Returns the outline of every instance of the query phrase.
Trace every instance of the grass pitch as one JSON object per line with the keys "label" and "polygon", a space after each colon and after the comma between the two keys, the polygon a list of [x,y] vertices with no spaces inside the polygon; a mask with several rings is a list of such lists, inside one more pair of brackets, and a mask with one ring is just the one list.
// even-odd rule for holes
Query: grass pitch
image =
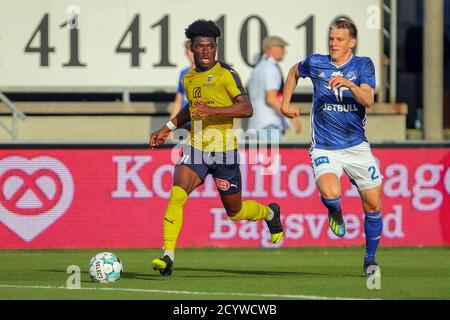
{"label": "grass pitch", "polygon": [[[0,299],[139,299],[162,300],[218,300],[323,299],[450,299],[450,247],[422,248],[381,248],[377,256],[381,269],[381,289],[368,290],[362,271],[364,248],[352,248],[223,249],[219,248],[193,249],[181,248],[177,250],[173,275],[166,278],[151,269],[150,263],[153,258],[160,256],[161,250],[149,249],[39,250],[0,250]],[[87,266],[92,256],[101,251],[111,251],[118,255],[124,264],[124,272],[120,281],[113,284],[98,284],[91,282],[87,273]],[[68,276],[66,272],[68,265],[78,265],[81,269],[81,290],[70,290],[65,287]]]}

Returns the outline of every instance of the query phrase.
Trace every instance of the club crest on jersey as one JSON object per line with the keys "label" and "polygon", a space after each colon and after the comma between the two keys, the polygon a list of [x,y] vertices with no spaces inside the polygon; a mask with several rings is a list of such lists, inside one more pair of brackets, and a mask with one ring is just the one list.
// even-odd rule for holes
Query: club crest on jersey
{"label": "club crest on jersey", "polygon": [[216,83],[212,82],[213,78],[213,75],[211,74],[209,75],[208,75],[206,79],[206,83],[204,83],[203,82],[202,87],[215,87],[216,85]]}
{"label": "club crest on jersey", "polygon": [[348,72],[346,77],[351,81],[356,79],[357,78],[354,72],[353,71],[349,71],[351,72]]}
{"label": "club crest on jersey", "polygon": [[329,160],[330,159],[326,156],[321,156],[317,158],[314,161],[316,167],[320,166],[321,164],[330,163]]}

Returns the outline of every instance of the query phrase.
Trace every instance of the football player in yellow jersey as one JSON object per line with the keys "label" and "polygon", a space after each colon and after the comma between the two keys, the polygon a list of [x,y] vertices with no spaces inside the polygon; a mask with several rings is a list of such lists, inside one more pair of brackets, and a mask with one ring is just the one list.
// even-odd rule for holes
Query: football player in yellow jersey
{"label": "football player in yellow jersey", "polygon": [[183,78],[190,108],[184,108],[162,128],[151,134],[150,141],[151,147],[156,147],[163,143],[171,131],[189,121],[192,123],[190,144],[183,148],[183,154],[175,168],[173,184],[163,223],[163,235],[164,249],[163,256],[152,261],[153,268],[160,271],[161,276],[169,276],[172,272],[176,242],[182,225],[183,207],[190,193],[202,184],[207,175],[211,174],[215,180],[223,205],[229,217],[234,221],[245,220],[254,221],[265,220],[270,231],[273,243],[278,243],[282,240],[283,228],[280,217],[280,208],[278,204],[272,203],[266,206],[252,200],[243,201],[241,191],[241,175],[239,165],[236,139],[232,133],[233,118],[246,118],[252,115],[253,107],[237,73],[230,67],[216,59],[217,38],[221,36],[221,30],[213,21],[200,19],[194,22],[185,30],[185,35],[191,42],[191,48],[194,55],[195,67]]}

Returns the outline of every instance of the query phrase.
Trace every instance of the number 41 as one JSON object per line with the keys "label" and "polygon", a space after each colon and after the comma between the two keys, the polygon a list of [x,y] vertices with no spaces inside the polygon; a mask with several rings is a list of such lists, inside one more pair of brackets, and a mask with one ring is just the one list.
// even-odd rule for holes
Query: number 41
{"label": "number 41", "polygon": [[[42,19],[32,35],[25,48],[25,53],[40,53],[40,66],[49,67],[49,54],[55,52],[55,47],[49,47],[49,15],[47,12]],[[81,63],[79,57],[79,30],[76,26],[78,19],[78,15],[74,15],[70,20],[65,22],[60,25],[60,28],[64,28],[68,25],[70,30],[69,34],[70,38],[70,54],[69,61],[62,66],[67,67],[86,67],[86,63]],[[39,45],[35,46],[31,46],[34,40],[39,33]]]}

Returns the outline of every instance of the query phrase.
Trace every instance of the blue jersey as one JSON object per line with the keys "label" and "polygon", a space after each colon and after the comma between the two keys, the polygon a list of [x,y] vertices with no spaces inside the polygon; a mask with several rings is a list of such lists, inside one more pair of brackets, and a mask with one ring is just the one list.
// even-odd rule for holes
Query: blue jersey
{"label": "blue jersey", "polygon": [[336,66],[332,63],[330,55],[324,55],[314,54],[299,63],[298,67],[300,76],[304,78],[310,77],[313,83],[314,88],[313,105],[311,112],[311,137],[312,147],[321,149],[334,150],[348,148],[359,144],[367,140],[365,133],[366,111],[364,106],[357,102],[348,88],[344,87],[331,89],[328,85],[329,80],[335,76],[341,76],[347,78],[358,86],[364,83],[375,89],[375,74],[374,65],[370,58],[364,57],[353,56],[348,62],[341,66]]}
{"label": "blue jersey", "polygon": [[183,109],[188,103],[186,92],[183,83],[183,79],[185,75],[189,72],[192,67],[187,67],[180,72],[178,83],[177,93],[181,93],[183,96],[182,104],[181,105],[181,109]]}

